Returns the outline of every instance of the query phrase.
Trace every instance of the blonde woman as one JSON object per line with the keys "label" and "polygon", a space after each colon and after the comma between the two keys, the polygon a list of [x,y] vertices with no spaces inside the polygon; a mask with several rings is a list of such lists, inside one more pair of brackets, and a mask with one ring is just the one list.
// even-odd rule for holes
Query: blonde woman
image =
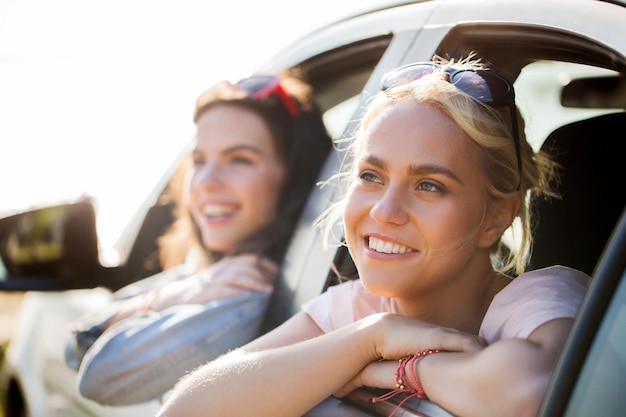
{"label": "blonde woman", "polygon": [[[352,146],[353,164],[345,170],[349,185],[345,199],[335,208],[341,215],[348,248],[357,268],[359,279],[341,283],[304,305],[301,312],[272,332],[204,366],[182,380],[160,412],[159,417],[228,416],[300,416],[331,395],[342,396],[361,386],[389,389],[387,397],[399,394],[428,398],[457,416],[535,416],[587,284],[588,275],[562,266],[524,272],[526,253],[531,244],[530,216],[525,195],[551,194],[549,187],[553,166],[546,154],[534,152],[524,139],[522,122],[515,107],[511,83],[471,58],[454,63],[441,60],[404,66],[384,76],[382,90],[370,104]],[[498,251],[503,233],[519,217],[523,229],[521,251],[509,254]]]}

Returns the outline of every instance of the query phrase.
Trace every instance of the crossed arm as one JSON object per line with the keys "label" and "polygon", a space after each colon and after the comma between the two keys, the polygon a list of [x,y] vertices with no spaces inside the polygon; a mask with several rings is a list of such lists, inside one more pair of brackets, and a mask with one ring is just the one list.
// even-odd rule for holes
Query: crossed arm
{"label": "crossed arm", "polygon": [[498,341],[487,347],[478,337],[416,320],[389,314],[377,314],[324,335],[308,315],[299,313],[279,328],[242,348],[207,364],[181,381],[157,416],[164,417],[220,415],[241,416],[301,416],[330,395],[342,396],[362,385],[391,389],[395,387],[394,372],[398,359],[425,349],[438,349],[447,351],[421,359],[414,370],[431,400],[459,416],[519,415],[532,416],[536,414],[553,368],[571,324],[569,319],[553,320],[540,327],[527,339],[511,339]]}
{"label": "crossed arm", "polygon": [[79,368],[78,387],[83,396],[107,405],[130,405],[158,398],[171,388],[181,376],[203,363],[252,340],[258,335],[270,296],[277,267],[272,261],[249,254],[225,258],[194,275],[178,280],[165,276],[155,276],[131,286],[151,285],[152,289],[120,301],[115,306],[115,314],[105,322],[105,330],[87,351]]}

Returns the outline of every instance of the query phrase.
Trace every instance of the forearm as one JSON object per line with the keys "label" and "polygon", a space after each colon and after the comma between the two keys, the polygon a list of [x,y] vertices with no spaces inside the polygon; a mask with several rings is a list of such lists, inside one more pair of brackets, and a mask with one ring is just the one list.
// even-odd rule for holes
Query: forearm
{"label": "forearm", "polygon": [[149,293],[145,293],[125,300],[118,301],[115,312],[104,324],[104,330],[109,329],[117,323],[135,316],[137,316],[147,311]]}
{"label": "forearm", "polygon": [[452,413],[461,417],[516,416],[535,416],[537,412],[550,377],[553,364],[547,362],[541,347],[522,338],[499,341],[479,352],[469,353],[461,352],[430,355],[422,360],[416,367],[419,379],[430,400],[440,405]]}
{"label": "forearm", "polygon": [[300,416],[330,395],[349,380],[374,358],[369,348],[372,344],[372,327],[356,323],[325,335],[287,346],[256,352],[234,352],[210,363],[181,381],[158,416],[162,417],[219,415],[240,416]]}
{"label": "forearm", "polygon": [[268,296],[253,295],[236,299],[227,299],[207,306],[194,305],[173,307],[162,315],[153,314],[147,317],[125,321],[105,332],[88,351],[79,371],[78,380],[81,394],[100,403],[110,405],[123,405],[134,404],[158,398],[173,387],[180,377],[204,363],[219,356],[231,349],[241,346],[257,337],[264,315]]}
{"label": "forearm", "polygon": [[114,300],[115,315],[105,324],[107,328],[124,319],[135,316],[139,313],[154,309],[152,308],[161,289],[181,281],[186,275],[187,266],[181,265],[140,280],[128,285],[117,291],[113,294]]}

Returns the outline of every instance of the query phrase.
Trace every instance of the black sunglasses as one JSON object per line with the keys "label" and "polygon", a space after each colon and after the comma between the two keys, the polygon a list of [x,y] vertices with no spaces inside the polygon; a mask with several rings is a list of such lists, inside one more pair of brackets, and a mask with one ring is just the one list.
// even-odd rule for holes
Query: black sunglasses
{"label": "black sunglasses", "polygon": [[278,76],[270,75],[256,75],[240,80],[235,85],[237,88],[246,92],[255,100],[264,98],[274,94],[278,96],[286,109],[293,118],[297,117],[299,113],[298,107],[295,101],[284,89],[281,84],[281,80]]}
{"label": "black sunglasses", "polygon": [[520,142],[515,105],[515,95],[513,87],[505,78],[489,70],[459,69],[441,66],[435,63],[421,62],[406,65],[398,68],[384,75],[381,81],[381,91],[414,81],[434,72],[443,70],[448,76],[448,81],[464,93],[475,99],[492,107],[508,106],[510,110],[512,126],[519,176],[518,191],[521,187],[522,169]]}

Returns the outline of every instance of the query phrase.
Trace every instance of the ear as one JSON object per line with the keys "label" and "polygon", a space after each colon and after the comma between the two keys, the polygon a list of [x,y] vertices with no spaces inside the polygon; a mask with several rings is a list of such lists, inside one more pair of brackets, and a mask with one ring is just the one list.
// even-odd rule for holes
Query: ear
{"label": "ear", "polygon": [[518,213],[521,201],[518,196],[506,198],[492,202],[489,207],[488,212],[483,223],[482,232],[478,243],[480,247],[489,248],[500,239],[505,230],[511,225]]}

